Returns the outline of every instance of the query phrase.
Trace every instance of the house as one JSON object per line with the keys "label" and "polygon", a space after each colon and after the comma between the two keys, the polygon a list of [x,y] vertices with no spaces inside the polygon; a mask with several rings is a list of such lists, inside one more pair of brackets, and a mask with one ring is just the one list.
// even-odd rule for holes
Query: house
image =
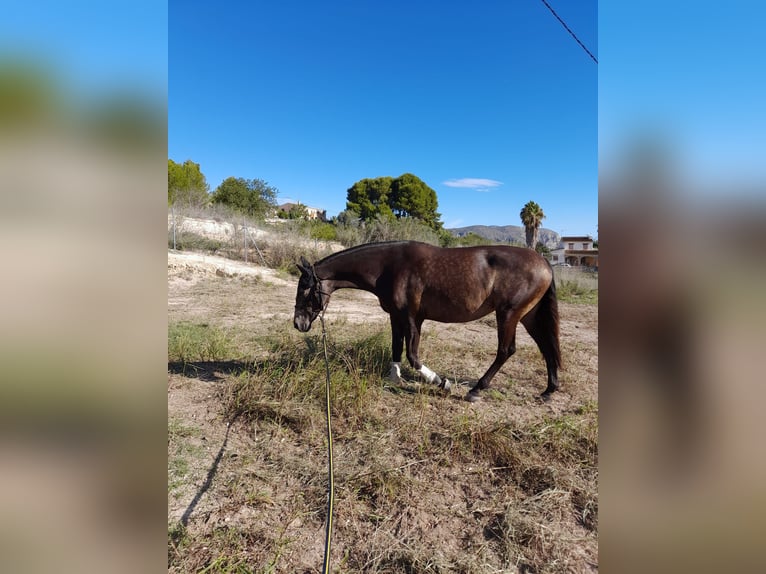
{"label": "house", "polygon": [[561,241],[558,247],[551,251],[551,265],[558,265],[567,264],[575,267],[585,267],[598,269],[598,248],[594,246],[594,241],[592,237],[588,236],[562,236]]}
{"label": "house", "polygon": [[327,221],[326,211],[319,208],[307,206],[300,203],[285,203],[278,206],[278,210],[287,214],[297,208],[301,208],[305,209],[307,219],[312,220]]}

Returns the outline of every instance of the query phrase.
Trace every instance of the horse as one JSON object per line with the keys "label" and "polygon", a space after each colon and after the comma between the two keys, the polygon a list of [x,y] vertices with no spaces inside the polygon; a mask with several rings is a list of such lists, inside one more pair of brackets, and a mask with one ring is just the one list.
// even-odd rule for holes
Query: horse
{"label": "horse", "polygon": [[494,311],[496,316],[498,345],[495,360],[464,398],[472,403],[480,399],[479,393],[487,389],[496,373],[514,353],[517,323],[521,322],[539,348],[547,366],[547,386],[541,396],[545,401],[559,388],[558,370],[561,366],[558,305],[552,268],[545,258],[529,248],[496,245],[444,248],[416,241],[392,241],[359,245],[330,255],[311,265],[302,255],[297,265],[300,272],[294,314],[294,327],[301,332],[308,332],[313,322],[326,308],[334,291],[345,288],[365,290],[376,295],[383,310],[389,314],[392,338],[392,360],[389,377],[394,382],[401,383],[401,362],[404,344],[408,362],[426,381],[448,391],[451,384],[420,362],[418,355],[422,323],[426,320],[448,323],[463,323],[478,319]]}

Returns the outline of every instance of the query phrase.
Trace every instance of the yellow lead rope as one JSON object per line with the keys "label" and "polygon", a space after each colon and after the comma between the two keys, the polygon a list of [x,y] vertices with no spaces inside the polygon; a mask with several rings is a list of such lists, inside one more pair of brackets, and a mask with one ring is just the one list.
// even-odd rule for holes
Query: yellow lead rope
{"label": "yellow lead rope", "polygon": [[322,574],[329,574],[330,570],[331,537],[332,529],[334,497],[333,444],[331,422],[330,378],[330,373],[326,339],[326,332],[323,317],[323,311],[320,316],[324,354],[326,369],[326,410],[328,453],[328,463],[329,485],[326,528],[325,549]]}

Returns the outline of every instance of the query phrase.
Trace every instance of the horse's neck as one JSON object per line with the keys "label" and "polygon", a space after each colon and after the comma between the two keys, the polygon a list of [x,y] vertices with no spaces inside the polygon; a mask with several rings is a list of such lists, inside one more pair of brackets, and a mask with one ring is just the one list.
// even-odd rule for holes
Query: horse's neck
{"label": "horse's neck", "polygon": [[369,271],[369,266],[364,265],[364,257],[357,256],[353,257],[340,255],[318,265],[315,270],[323,283],[324,291],[331,292],[343,288],[351,288],[372,291],[376,282],[377,276]]}

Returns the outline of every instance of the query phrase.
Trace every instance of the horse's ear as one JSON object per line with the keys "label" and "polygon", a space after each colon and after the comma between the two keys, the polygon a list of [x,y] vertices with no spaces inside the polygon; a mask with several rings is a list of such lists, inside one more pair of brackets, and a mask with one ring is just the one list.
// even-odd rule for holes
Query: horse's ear
{"label": "horse's ear", "polygon": [[301,256],[300,261],[297,265],[297,266],[302,273],[305,274],[311,275],[311,264],[304,258],[306,257]]}

